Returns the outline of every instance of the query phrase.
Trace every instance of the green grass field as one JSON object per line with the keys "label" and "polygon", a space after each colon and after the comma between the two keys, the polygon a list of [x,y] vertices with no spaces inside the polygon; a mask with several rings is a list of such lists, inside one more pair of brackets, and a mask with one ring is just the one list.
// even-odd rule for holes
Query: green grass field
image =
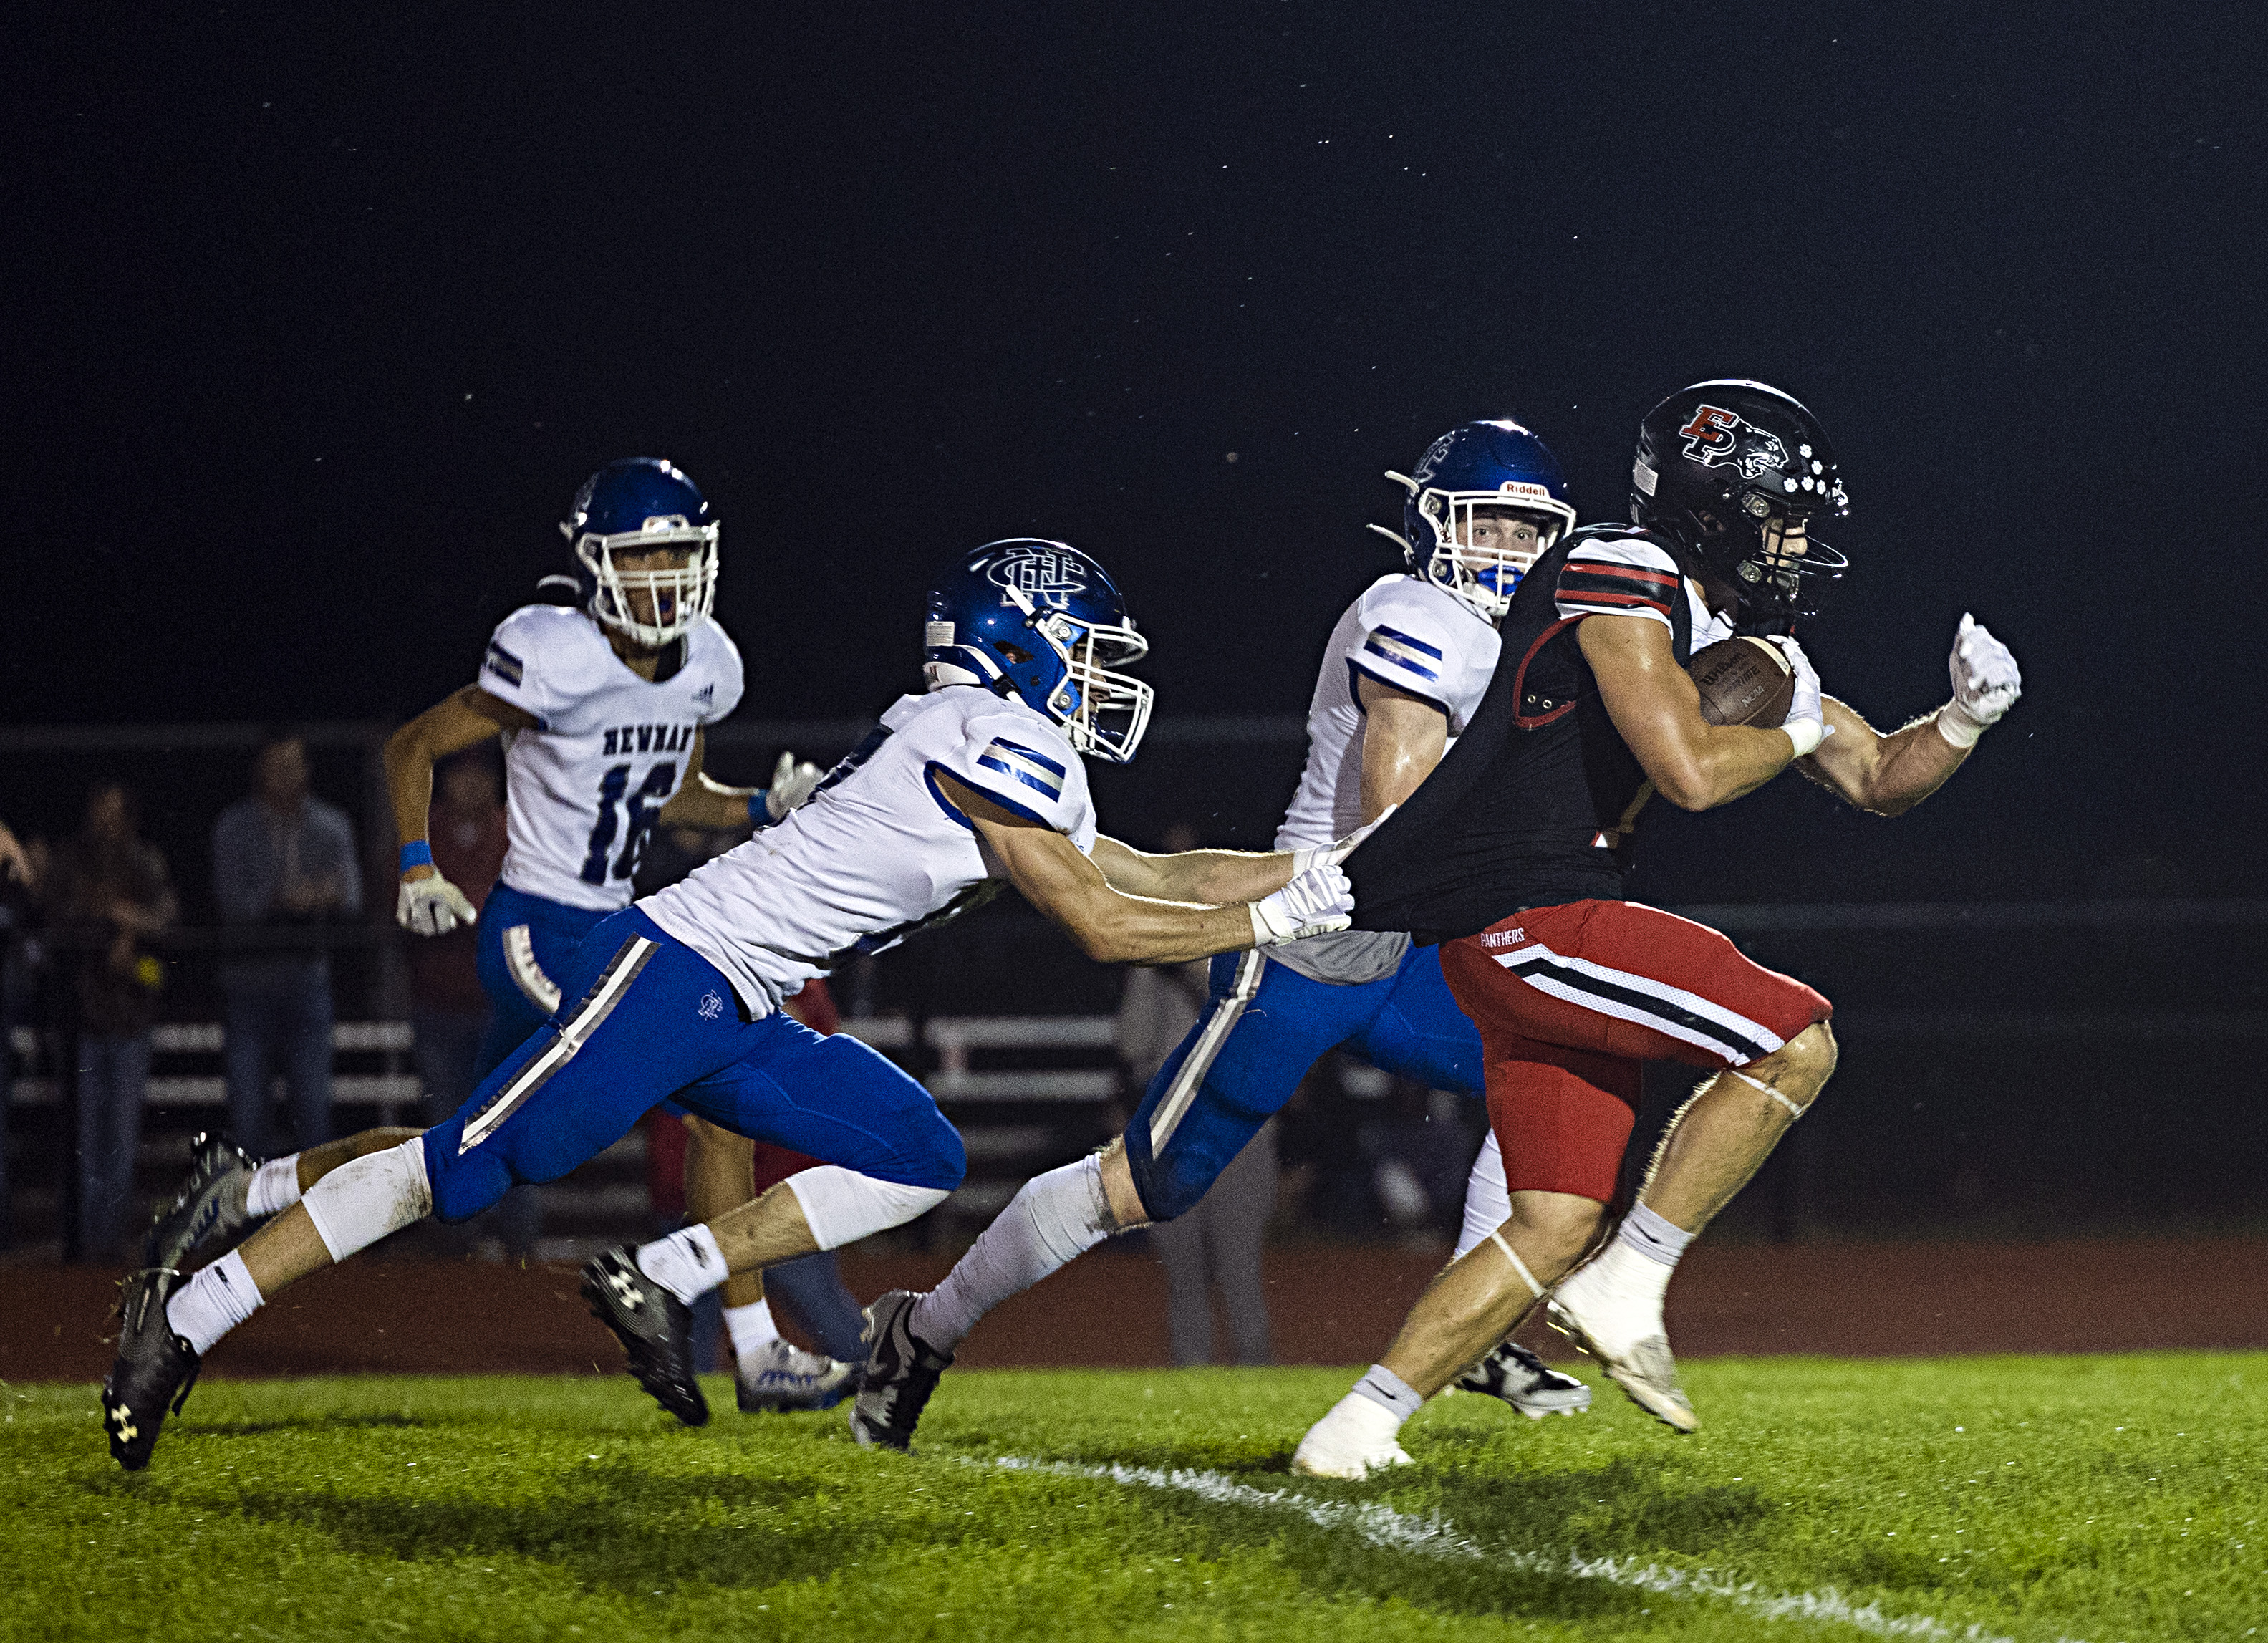
{"label": "green grass field", "polygon": [[1708,1426],[1683,1440],[1645,1420],[1609,1388],[1589,1416],[1532,1424],[1471,1396],[1436,1403],[1408,1431],[1418,1465],[1359,1485],[1292,1478],[1286,1462],[1300,1433],[1349,1383],[1344,1371],[972,1372],[948,1376],[913,1458],[860,1452],[839,1415],[738,1418],[725,1381],[710,1389],[725,1412],[704,1432],[675,1428],[625,1380],[369,1380],[201,1386],[141,1477],[108,1462],[90,1388],[6,1388],[0,1443],[0,1633],[10,1639],[526,1639],[1208,1637],[1392,1639],[1826,1637],[2243,1638],[2268,1628],[2268,1355],[2168,1354],[2116,1358],[1916,1361],[1724,1360],[1690,1365],[1687,1381]]}

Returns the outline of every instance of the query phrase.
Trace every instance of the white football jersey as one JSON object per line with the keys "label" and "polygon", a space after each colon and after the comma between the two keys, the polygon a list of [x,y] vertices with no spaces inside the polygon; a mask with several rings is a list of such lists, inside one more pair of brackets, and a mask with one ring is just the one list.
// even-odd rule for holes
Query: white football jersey
{"label": "white football jersey", "polygon": [[1496,628],[1440,586],[1407,573],[1394,573],[1374,583],[1347,609],[1331,632],[1307,719],[1309,749],[1302,780],[1274,840],[1278,851],[1329,844],[1360,826],[1360,710],[1355,693],[1356,676],[1365,675],[1432,702],[1447,713],[1450,743],[1463,732],[1484,694],[1497,662],[1500,642]]}
{"label": "white football jersey", "polygon": [[778,823],[638,904],[654,922],[725,973],[751,1015],[761,1014],[857,952],[876,953],[987,901],[1006,883],[1005,869],[983,851],[973,825],[947,801],[934,777],[942,771],[1006,808],[1067,836],[1082,853],[1092,852],[1098,827],[1083,765],[1060,727],[1020,702],[975,686],[947,686],[927,696],[900,697],[861,745],[837,765],[808,801]]}
{"label": "white football jersey", "polygon": [[478,678],[480,689],[534,717],[538,729],[504,734],[508,841],[501,880],[519,891],[578,908],[612,911],[632,901],[631,875],[657,813],[681,787],[696,729],[725,718],[739,703],[744,683],[738,649],[714,620],[703,618],[686,634],[684,664],[667,679],[649,683],[617,658],[595,620],[579,609],[534,605],[514,612],[495,630]]}

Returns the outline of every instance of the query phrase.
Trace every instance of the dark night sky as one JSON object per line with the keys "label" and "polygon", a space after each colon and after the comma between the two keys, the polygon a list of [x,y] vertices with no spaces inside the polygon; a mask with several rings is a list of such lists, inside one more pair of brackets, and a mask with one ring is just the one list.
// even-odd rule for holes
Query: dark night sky
{"label": "dark night sky", "polygon": [[1891,722],[1942,699],[1946,643],[1970,608],[2018,649],[2029,693],[1952,790],[1887,831],[1788,783],[1727,814],[1660,829],[1660,895],[2097,895],[2141,888],[2260,893],[2260,683],[2249,594],[2263,547],[2263,21],[2259,7],[1153,5],[1008,7],[462,8],[81,7],[64,31],[12,45],[1,203],[10,262],[4,450],[18,609],[4,674],[17,722],[372,716],[415,711],[469,677],[486,630],[560,554],[553,521],[590,468],[631,451],[670,455],[697,476],[726,520],[720,615],[745,650],[755,717],[873,712],[912,680],[921,578],[942,554],[1005,533],[1064,535],[1111,564],[1151,635],[1163,714],[1299,711],[1336,612],[1391,556],[1359,527],[1395,506],[1380,473],[1466,416],[1517,414],[1562,453],[1587,517],[1620,515],[1636,416],[1688,379],[1753,374],[1804,397],[1836,438],[1856,512],[1835,541],[1859,567],[1805,637],[1832,690]]}

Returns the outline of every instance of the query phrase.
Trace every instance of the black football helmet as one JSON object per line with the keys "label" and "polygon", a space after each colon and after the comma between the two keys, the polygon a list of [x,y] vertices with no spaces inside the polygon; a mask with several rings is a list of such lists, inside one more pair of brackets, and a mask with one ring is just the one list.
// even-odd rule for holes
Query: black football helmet
{"label": "black football helmet", "polygon": [[[1633,473],[1633,521],[1674,541],[1736,590],[1742,632],[1786,632],[1796,616],[1810,613],[1805,584],[1834,578],[1849,565],[1844,556],[1808,535],[1813,520],[1847,515],[1848,502],[1831,446],[1815,416],[1793,397],[1760,382],[1724,379],[1696,384],[1662,400],[1641,421]],[[1800,556],[1779,553],[1780,527],[1793,519],[1806,525],[1806,551]]]}

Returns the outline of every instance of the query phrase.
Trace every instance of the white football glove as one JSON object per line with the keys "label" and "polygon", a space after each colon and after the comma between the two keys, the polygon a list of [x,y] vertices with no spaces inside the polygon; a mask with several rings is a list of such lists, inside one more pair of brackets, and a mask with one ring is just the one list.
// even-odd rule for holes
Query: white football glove
{"label": "white football glove", "polygon": [[1782,726],[1795,742],[1797,758],[1811,753],[1830,731],[1823,720],[1821,683],[1818,675],[1799,643],[1791,636],[1781,635],[1770,638],[1792,665],[1794,680],[1793,696]]}
{"label": "white football glove", "polygon": [[814,763],[797,761],[792,752],[782,752],[765,794],[765,808],[771,821],[776,823],[808,799],[824,777],[825,772]]}
{"label": "white football glove", "polygon": [[469,927],[476,923],[477,910],[466,896],[437,871],[428,877],[400,882],[397,902],[397,922],[401,927],[422,936],[446,935],[461,925]]}
{"label": "white football glove", "polygon": [[1281,889],[1248,904],[1256,947],[1271,946],[1317,934],[1349,928],[1354,901],[1350,881],[1336,865],[1318,865],[1296,874]]}
{"label": "white football glove", "polygon": [[1963,614],[1948,663],[1954,696],[1937,716],[1939,731],[1955,747],[1969,748],[2021,697],[2021,671],[2010,650],[1970,615]]}
{"label": "white football glove", "polygon": [[1293,851],[1293,873],[1295,877],[1317,866],[1336,867],[1344,860],[1399,807],[1398,804],[1387,807],[1379,816],[1329,846],[1311,847]]}

